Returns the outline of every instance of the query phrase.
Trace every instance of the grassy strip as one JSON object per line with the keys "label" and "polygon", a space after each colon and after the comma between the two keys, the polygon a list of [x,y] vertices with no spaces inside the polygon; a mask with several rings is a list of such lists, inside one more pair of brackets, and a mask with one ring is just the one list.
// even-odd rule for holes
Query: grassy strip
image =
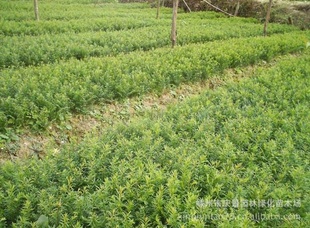
{"label": "grassy strip", "polygon": [[[75,144],[57,154],[51,154],[44,160],[31,160],[15,163],[8,162],[0,167],[0,221],[1,226],[25,227],[37,225],[39,217],[51,226],[134,227],[177,226],[214,227],[309,227],[309,164],[308,153],[310,149],[309,134],[309,89],[310,59],[308,50],[302,57],[283,61],[269,70],[263,69],[253,78],[236,83],[232,83],[213,91],[208,91],[197,97],[172,107],[164,115],[156,113],[144,119],[138,119],[127,125],[120,124],[116,129],[107,129],[101,137],[91,137],[80,144]],[[266,205],[246,206],[245,201],[269,200],[273,207]],[[220,215],[239,220],[220,219],[211,219]],[[254,215],[272,216],[268,218],[255,220]],[[239,202],[239,206],[231,202]],[[290,219],[282,219],[291,215]]]}
{"label": "grassy strip", "polygon": [[304,34],[298,32],[290,34],[276,35],[269,37],[234,39],[204,44],[183,46],[173,50],[166,48],[156,50],[151,52],[135,52],[130,54],[104,58],[93,58],[83,62],[74,60],[61,64],[49,65],[38,67],[4,70],[0,72],[0,132],[5,132],[7,127],[29,126],[34,129],[45,128],[51,121],[60,119],[69,112],[76,111],[82,111],[87,106],[92,103],[117,99],[121,99],[150,92],[160,92],[171,85],[178,85],[183,82],[190,81],[196,81],[207,78],[213,74],[227,68],[252,64],[260,60],[269,60],[273,57],[282,54],[302,50],[306,47]]}

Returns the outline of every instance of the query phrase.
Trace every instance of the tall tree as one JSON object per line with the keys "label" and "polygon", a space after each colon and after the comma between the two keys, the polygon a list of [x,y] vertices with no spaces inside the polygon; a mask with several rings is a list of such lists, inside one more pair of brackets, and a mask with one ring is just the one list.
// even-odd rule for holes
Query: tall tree
{"label": "tall tree", "polygon": [[264,29],[263,31],[265,37],[267,34],[267,29],[270,18],[272,4],[272,0],[269,0],[267,11],[266,18],[264,25]]}
{"label": "tall tree", "polygon": [[177,15],[179,0],[173,0],[173,10],[172,21],[171,34],[172,48],[174,48],[176,44],[177,38]]}
{"label": "tall tree", "polygon": [[35,18],[38,22],[39,20],[39,11],[38,4],[38,0],[34,0],[34,6]]}

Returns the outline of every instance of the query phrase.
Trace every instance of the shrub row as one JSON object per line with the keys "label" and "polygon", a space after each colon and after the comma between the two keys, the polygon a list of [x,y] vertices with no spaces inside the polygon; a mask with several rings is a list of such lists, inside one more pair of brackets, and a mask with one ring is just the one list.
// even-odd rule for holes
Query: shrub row
{"label": "shrub row", "polygon": [[269,60],[275,56],[286,53],[299,51],[306,48],[306,39],[302,31],[287,34],[277,35],[269,37],[243,38],[212,42],[205,44],[193,44],[173,49],[167,48],[157,49],[151,52],[133,52],[129,54],[118,55],[117,57],[91,58],[84,61],[72,60],[64,63],[17,69],[9,69],[0,71],[0,132],[4,132],[7,127],[29,126],[34,129],[45,128],[51,122],[72,111],[83,111],[89,104],[104,101],[108,101],[153,92],[160,92],[171,85],[177,85],[183,82],[200,80],[208,78],[213,74],[227,68],[253,64],[261,60]]}
{"label": "shrub row", "polygon": [[[31,36],[8,36],[1,39],[2,43],[0,50],[1,54],[0,59],[0,68],[23,66],[38,65],[46,63],[51,63],[72,58],[81,59],[89,57],[97,57],[111,55],[115,55],[122,52],[128,52],[138,50],[150,50],[160,47],[167,46],[171,43],[169,34],[170,26],[166,25],[153,25],[141,28],[137,28],[134,24],[135,29],[106,32],[101,31],[95,32],[73,33],[40,35],[35,37]],[[235,37],[242,37],[257,36],[262,34],[262,25],[255,23],[245,23],[233,20],[225,19],[208,20],[200,19],[181,20],[178,29],[178,43],[182,45],[191,43],[204,42],[216,40],[222,40]],[[289,32],[297,29],[293,27],[274,24],[269,27],[269,34]]]}
{"label": "shrub row", "polygon": [[[142,19],[144,15],[144,17],[155,17],[155,10],[150,8],[147,4],[128,4],[120,6],[119,4],[102,4],[98,5],[94,4],[83,5],[79,4],[69,4],[50,2],[44,2],[40,1],[39,4],[39,11],[41,20],[45,21],[62,20],[68,21],[69,20],[84,19],[109,18],[116,16],[116,15],[124,17],[131,15]],[[33,3],[29,2],[25,4],[21,1],[16,2],[11,6],[12,2],[0,3],[1,9],[3,10],[0,16],[2,20],[19,22],[30,21],[34,20]],[[168,11],[172,11],[168,9],[162,9],[162,16],[165,16]]]}
{"label": "shrub row", "polygon": [[[150,9],[147,4],[105,4],[101,5],[91,4],[83,6],[79,4],[70,4],[66,5],[48,2],[40,4],[40,14],[41,22],[34,21],[33,9],[33,5],[29,3],[25,4],[22,2],[16,3],[11,7],[6,7],[2,1],[0,6],[4,9],[0,16],[1,23],[0,34],[7,36],[24,35],[58,34],[74,32],[75,33],[91,31],[107,31],[142,27],[154,25],[166,25],[170,27],[171,21],[171,9],[163,8],[162,7],[159,20],[155,19],[156,9]],[[199,12],[190,14],[179,12],[179,20],[204,19],[227,19],[221,14],[213,12]],[[236,18],[231,18],[232,21],[253,22],[258,22],[254,19]]]}
{"label": "shrub row", "polygon": [[1,26],[0,35],[8,36],[19,35],[31,35],[33,36],[43,34],[59,34],[69,32],[74,32],[76,33],[90,31],[110,31],[137,28],[151,26],[155,24],[168,24],[168,20],[161,20],[159,21],[154,18],[146,18],[143,20],[137,20],[137,18],[132,17],[121,17],[114,18],[111,22],[111,18],[98,18],[86,20],[87,19],[79,19],[67,21],[38,21],[40,22],[32,21],[26,21],[22,23],[18,22],[10,21],[3,21]]}

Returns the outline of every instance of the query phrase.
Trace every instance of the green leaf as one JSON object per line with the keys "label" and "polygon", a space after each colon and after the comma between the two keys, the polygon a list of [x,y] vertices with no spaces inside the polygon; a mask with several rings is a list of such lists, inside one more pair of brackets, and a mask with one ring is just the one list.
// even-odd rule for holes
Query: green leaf
{"label": "green leaf", "polygon": [[40,216],[36,222],[37,226],[41,228],[43,228],[48,227],[48,223],[49,223],[48,217],[44,215],[40,215]]}
{"label": "green leaf", "polygon": [[0,138],[7,140],[9,139],[9,137],[3,134],[0,134]]}

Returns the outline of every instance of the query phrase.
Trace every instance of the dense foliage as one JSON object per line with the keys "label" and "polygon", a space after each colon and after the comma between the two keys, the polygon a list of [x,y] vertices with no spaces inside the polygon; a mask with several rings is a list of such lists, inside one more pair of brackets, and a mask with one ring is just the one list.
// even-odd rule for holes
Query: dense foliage
{"label": "dense foliage", "polygon": [[[288,52],[302,50],[305,46],[305,39],[300,32],[276,36],[272,38],[247,38],[261,35],[261,25],[255,19],[227,18],[213,12],[201,12],[189,15],[184,13],[179,15],[179,44],[183,46],[173,51],[167,48],[152,50],[169,45],[170,13],[167,9],[162,10],[161,19],[155,20],[155,11],[144,4],[126,4],[121,6],[117,4],[72,4],[69,0],[60,4],[48,1],[41,3],[41,22],[30,20],[29,9],[33,6],[27,2],[0,2],[5,10],[1,15],[2,21],[1,32],[0,81],[0,132],[5,133],[8,128],[26,126],[36,129],[43,129],[53,121],[61,119],[71,111],[83,111],[88,104],[115,99],[120,99],[153,91],[159,92],[173,84],[175,85],[188,80],[193,81],[207,78],[213,73],[227,68],[251,64],[263,59],[268,60],[274,56]],[[270,27],[270,34],[294,32],[297,28],[275,24]],[[243,39],[233,39],[226,42],[225,40],[239,37]],[[217,41],[213,43],[205,43],[209,41]],[[133,52],[127,55],[121,53]]]}
{"label": "dense foliage", "polygon": [[0,0],[0,143],[9,139],[12,132],[26,129],[43,131],[55,121],[59,123],[69,114],[86,112],[93,103],[105,106],[108,102],[151,93],[160,93],[171,86],[206,80],[213,77],[224,78],[224,70],[252,65],[291,53],[295,54],[277,61],[273,67],[261,67],[252,77],[229,82],[213,90],[206,90],[199,95],[170,106],[166,111],[151,112],[132,118],[126,123],[120,122],[111,127],[98,129],[84,138],[73,138],[64,147],[46,149],[44,159],[32,158],[24,160],[0,161],[0,227],[254,227],[310,227],[310,172],[309,168],[310,132],[310,98],[309,31],[298,31],[292,26],[270,25],[270,36],[262,37],[262,25],[254,19],[226,18],[215,12],[179,13],[178,48],[169,48],[170,10],[163,9],[159,20],[154,19],[156,11],[145,4],[105,4],[111,0],[40,0],[40,22],[34,22],[32,1],[10,1]]}
{"label": "dense foliage", "polygon": [[269,37],[247,38],[233,39],[202,44],[187,45],[173,50],[169,48],[157,49],[151,52],[134,52],[129,54],[103,58],[91,58],[84,62],[73,60],[67,62],[35,67],[12,69],[0,71],[0,105],[1,111],[0,119],[1,125],[0,131],[4,131],[6,127],[31,126],[35,128],[45,128],[53,120],[57,120],[68,112],[81,111],[88,105],[95,102],[106,101],[144,94],[150,92],[160,92],[172,84],[176,85],[186,81],[195,81],[208,78],[214,73],[227,68],[253,64],[260,60],[268,60],[277,55],[305,49],[305,36],[299,32],[280,35]]}
{"label": "dense foliage", "polygon": [[[137,50],[150,50],[156,48],[170,45],[169,33],[170,27],[166,22],[162,25],[158,23],[145,27],[140,28],[135,21],[132,25],[132,29],[116,31],[101,31],[81,32],[77,34],[76,28],[69,33],[39,35],[35,37],[27,35],[23,36],[6,36],[2,38],[2,45],[0,49],[1,54],[0,59],[0,69],[7,67],[20,66],[39,65],[45,63],[51,63],[72,58],[80,59],[84,59],[88,57],[98,57],[118,54],[122,52],[129,52]],[[245,22],[245,20],[235,19],[233,20],[225,18],[211,20],[208,18],[193,18],[182,20],[178,32],[179,36],[178,43],[182,45],[193,43],[217,40],[222,40],[235,37],[248,37],[261,35],[261,25],[257,23]],[[297,29],[290,26],[283,26],[275,24],[270,26],[270,34],[290,32]],[[108,26],[112,26],[111,22],[107,21]],[[221,30],[217,29],[221,26]]]}
{"label": "dense foliage", "polygon": [[[309,173],[309,165],[308,152],[310,148],[309,133],[309,88],[309,50],[307,54],[292,60],[286,60],[266,72],[260,72],[252,78],[211,91],[207,91],[197,97],[172,107],[165,114],[155,113],[142,119],[137,119],[126,125],[120,124],[116,128],[103,130],[100,137],[93,136],[79,144],[73,144],[58,154],[50,154],[43,160],[31,160],[15,163],[8,162],[0,167],[0,222],[2,226],[28,227],[35,224],[39,217],[50,225],[65,227],[151,227],[168,225],[174,227],[241,227],[250,227],[257,224],[261,227],[309,227]],[[273,206],[232,206],[221,207],[207,204],[211,200],[224,200],[241,202],[243,200],[273,200]],[[252,220],[255,214],[272,214],[277,218]],[[208,215],[227,216],[216,220]],[[275,202],[290,202],[287,206]]]}

